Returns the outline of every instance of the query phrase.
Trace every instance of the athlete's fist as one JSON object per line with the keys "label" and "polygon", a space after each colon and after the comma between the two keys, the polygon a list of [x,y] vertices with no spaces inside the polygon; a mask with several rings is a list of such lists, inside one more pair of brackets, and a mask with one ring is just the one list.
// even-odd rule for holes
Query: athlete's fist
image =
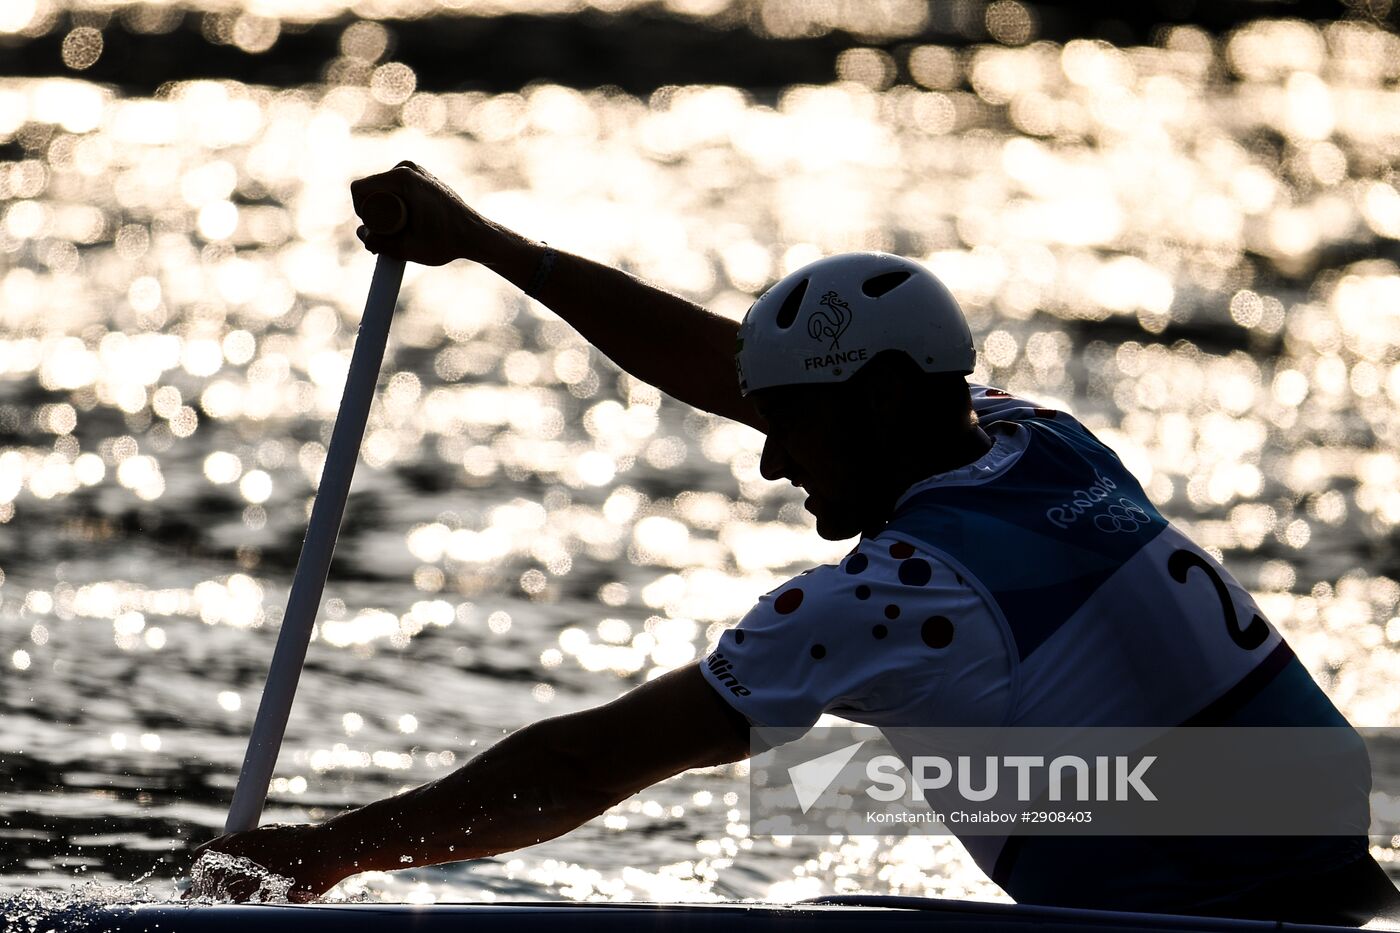
{"label": "athlete's fist", "polygon": [[351,182],[351,195],[355,211],[364,222],[377,221],[375,195],[385,191],[400,198],[406,210],[406,223],[395,233],[375,232],[364,224],[356,232],[369,251],[425,265],[441,265],[459,258],[481,260],[488,256],[493,242],[504,235],[504,231],[484,218],[465,203],[446,185],[416,164],[406,161],[387,172]]}
{"label": "athlete's fist", "polygon": [[248,832],[225,834],[199,846],[193,851],[194,863],[191,873],[191,884],[184,897],[238,902],[282,896],[293,902],[314,901],[346,874],[335,866],[335,854],[320,840],[321,830],[315,825],[269,824]]}

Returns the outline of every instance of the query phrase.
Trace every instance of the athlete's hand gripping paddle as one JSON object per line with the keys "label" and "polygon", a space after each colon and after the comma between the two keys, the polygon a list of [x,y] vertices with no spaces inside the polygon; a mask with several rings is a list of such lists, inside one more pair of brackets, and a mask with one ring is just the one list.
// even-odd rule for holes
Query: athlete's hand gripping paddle
{"label": "athlete's hand gripping paddle", "polygon": [[[378,377],[405,263],[380,254],[376,264],[308,528],[299,557],[275,650],[225,827],[225,832],[243,832],[257,827],[279,751],[331,560]],[[389,192],[370,194],[362,208],[363,219],[372,232],[390,236],[403,228],[408,217],[402,200]]]}

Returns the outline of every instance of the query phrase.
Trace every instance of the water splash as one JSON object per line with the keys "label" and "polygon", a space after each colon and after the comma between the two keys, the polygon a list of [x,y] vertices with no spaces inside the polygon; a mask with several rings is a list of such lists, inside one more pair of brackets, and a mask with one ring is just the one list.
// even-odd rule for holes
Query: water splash
{"label": "water splash", "polygon": [[[276,873],[247,858],[216,851],[205,851],[191,868],[191,890],[199,893],[199,899],[216,902],[234,900],[233,886],[237,885],[240,892],[237,899],[251,903],[286,903],[294,879]],[[244,883],[252,881],[257,883],[256,889],[245,898],[241,893]]]}
{"label": "water splash", "polygon": [[9,933],[53,933],[83,930],[106,915],[106,908],[167,901],[171,897],[158,894],[151,885],[136,883],[118,884],[107,882],[90,881],[64,890],[27,889],[0,899],[0,928]]}

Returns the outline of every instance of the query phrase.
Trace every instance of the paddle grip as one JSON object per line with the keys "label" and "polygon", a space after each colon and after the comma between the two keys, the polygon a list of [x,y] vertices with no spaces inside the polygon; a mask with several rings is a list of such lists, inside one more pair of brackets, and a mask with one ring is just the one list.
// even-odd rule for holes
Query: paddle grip
{"label": "paddle grip", "polygon": [[367,196],[361,207],[360,213],[365,225],[371,233],[387,236],[396,234],[403,230],[407,222],[407,211],[405,203],[398,195],[385,191],[378,191]]}

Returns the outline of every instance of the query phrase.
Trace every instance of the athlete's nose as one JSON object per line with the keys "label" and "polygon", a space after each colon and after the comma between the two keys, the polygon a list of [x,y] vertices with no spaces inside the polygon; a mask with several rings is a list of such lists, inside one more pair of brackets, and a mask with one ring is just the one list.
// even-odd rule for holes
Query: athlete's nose
{"label": "athlete's nose", "polygon": [[766,480],[775,481],[789,476],[788,469],[789,462],[781,444],[770,434],[766,439],[763,448],[760,463],[760,473]]}

